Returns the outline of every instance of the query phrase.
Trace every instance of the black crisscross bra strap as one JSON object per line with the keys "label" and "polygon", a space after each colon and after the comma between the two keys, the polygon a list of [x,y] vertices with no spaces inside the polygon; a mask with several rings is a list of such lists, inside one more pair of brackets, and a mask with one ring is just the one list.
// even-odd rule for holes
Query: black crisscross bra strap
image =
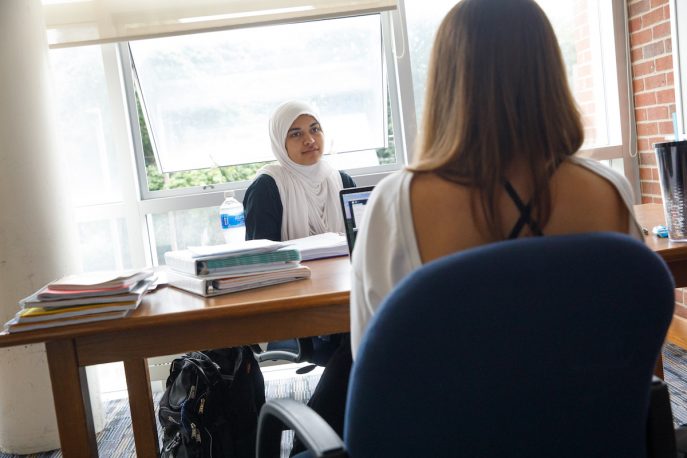
{"label": "black crisscross bra strap", "polygon": [[520,212],[520,216],[509,234],[508,239],[513,239],[519,236],[526,223],[528,225],[533,235],[538,236],[542,236],[544,235],[537,223],[531,219],[531,202],[529,202],[525,205],[509,181],[507,181],[503,184],[509,196]]}

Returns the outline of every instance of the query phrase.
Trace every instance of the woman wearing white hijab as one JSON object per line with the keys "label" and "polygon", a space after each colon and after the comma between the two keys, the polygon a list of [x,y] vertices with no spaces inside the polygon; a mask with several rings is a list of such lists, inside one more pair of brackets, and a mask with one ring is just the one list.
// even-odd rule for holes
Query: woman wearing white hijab
{"label": "woman wearing white hijab", "polygon": [[321,158],[325,151],[325,139],[319,116],[314,108],[302,102],[290,101],[277,107],[270,118],[269,129],[272,149],[278,163],[268,165],[259,170],[257,176],[246,192],[244,200],[246,220],[246,239],[289,240],[327,232],[344,232],[344,225],[339,202],[339,192],[342,188],[355,187],[355,182],[344,172],[337,171]]}
{"label": "woman wearing white hijab", "polygon": [[[246,231],[246,240],[265,239],[280,241],[300,238],[327,232],[344,232],[344,225],[339,202],[339,192],[342,188],[355,187],[355,183],[348,174],[336,170],[320,159],[325,151],[325,139],[319,116],[313,108],[305,103],[292,101],[277,107],[270,118],[269,127],[272,149],[278,163],[263,167],[247,190],[244,199]],[[327,336],[313,337],[313,362],[326,367],[308,405],[327,421],[334,430],[343,435],[344,414],[349,375],[352,362],[349,333]],[[302,445],[295,439],[292,453],[302,451]],[[278,348],[282,343],[275,343]]]}

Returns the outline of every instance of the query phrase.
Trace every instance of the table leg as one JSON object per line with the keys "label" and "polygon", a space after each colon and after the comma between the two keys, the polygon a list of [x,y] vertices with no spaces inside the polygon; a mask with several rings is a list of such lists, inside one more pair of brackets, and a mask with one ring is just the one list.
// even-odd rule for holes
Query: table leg
{"label": "table leg", "polygon": [[152,400],[152,395],[150,377],[146,359],[133,359],[124,361],[124,365],[129,396],[129,402],[137,456],[142,457],[153,457],[158,456],[158,439],[156,422]]}
{"label": "table leg", "polygon": [[65,339],[64,340],[52,341],[46,343],[47,356],[56,412],[62,454],[65,458],[76,457],[98,457],[98,452],[85,367],[78,366],[76,350],[73,340]]}
{"label": "table leg", "polygon": [[656,363],[654,374],[655,375],[663,380],[664,380],[664,373],[663,360],[662,353],[659,353],[658,359]]}

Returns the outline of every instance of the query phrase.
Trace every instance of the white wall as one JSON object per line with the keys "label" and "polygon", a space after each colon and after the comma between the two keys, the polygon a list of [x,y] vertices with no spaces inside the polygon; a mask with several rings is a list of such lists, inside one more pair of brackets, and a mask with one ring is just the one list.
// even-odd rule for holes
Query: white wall
{"label": "white wall", "polygon": [[[40,0],[1,0],[0,5],[0,128],[0,319],[3,323],[17,311],[17,301],[30,294],[48,282],[73,270],[75,266],[73,222],[68,211],[67,196],[61,183],[61,161],[57,154],[51,103],[48,57]],[[44,345],[43,344],[3,349],[0,355],[0,450],[10,453],[24,454],[59,448],[53,401]]]}

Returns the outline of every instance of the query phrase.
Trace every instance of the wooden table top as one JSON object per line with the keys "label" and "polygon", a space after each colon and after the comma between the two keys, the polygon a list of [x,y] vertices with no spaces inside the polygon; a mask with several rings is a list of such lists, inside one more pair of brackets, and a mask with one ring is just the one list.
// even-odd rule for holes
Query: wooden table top
{"label": "wooden table top", "polygon": [[[170,287],[164,287],[146,295],[138,308],[127,317],[119,319],[51,328],[12,334],[0,333],[0,348],[60,339],[95,335],[105,332],[109,334],[124,331],[152,329],[160,325],[171,325],[237,317],[259,317],[273,312],[295,311],[332,305],[348,304],[350,293],[350,261],[347,256],[302,263],[312,268],[312,275],[310,279],[207,298],[199,296]],[[645,238],[647,245],[669,262],[687,262],[687,243],[675,242],[649,234]],[[644,204],[635,206],[637,218],[641,225],[650,231],[653,226],[664,223],[663,207],[659,204]]]}
{"label": "wooden table top", "polygon": [[659,238],[651,233],[651,229],[657,225],[665,225],[665,219],[663,206],[659,204],[644,204],[635,206],[635,212],[637,219],[641,225],[649,231],[649,235],[645,235],[645,242],[652,250],[656,252],[667,262],[687,260],[687,242],[675,242],[671,241],[667,238]]}
{"label": "wooden table top", "polygon": [[312,270],[311,278],[277,285],[207,298],[202,297],[167,286],[147,294],[138,308],[125,318],[29,331],[12,334],[0,334],[0,348],[59,339],[93,335],[103,332],[111,333],[119,331],[143,330],[161,325],[170,325],[235,317],[256,317],[276,312],[301,310],[331,305],[348,304],[350,289],[350,261],[348,256],[305,262]]}

